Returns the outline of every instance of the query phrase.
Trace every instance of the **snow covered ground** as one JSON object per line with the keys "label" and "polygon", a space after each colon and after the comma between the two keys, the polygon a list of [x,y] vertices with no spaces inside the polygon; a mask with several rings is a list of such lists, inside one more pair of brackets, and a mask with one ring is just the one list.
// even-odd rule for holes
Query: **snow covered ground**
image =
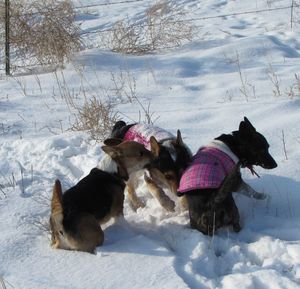
{"label": "snow covered ground", "polygon": [[[7,289],[33,288],[131,288],[217,288],[264,289],[299,288],[300,278],[300,194],[300,89],[295,85],[300,66],[299,17],[296,13],[293,29],[290,28],[290,9],[285,9],[199,20],[204,17],[288,6],[290,1],[216,0],[179,0],[174,2],[196,26],[195,40],[180,47],[141,56],[126,56],[98,48],[85,49],[61,72],[28,74],[9,78],[0,76],[0,274]],[[125,200],[125,221],[107,225],[104,245],[98,248],[95,255],[85,253],[51,249],[48,229],[49,205],[53,183],[58,177],[66,188],[72,186],[97,164],[102,155],[101,144],[88,141],[88,133],[69,131],[72,121],[72,110],[61,97],[57,78],[74,93],[74,101],[80,103],[83,86],[88,95],[102,96],[113,87],[112,76],[120,76],[121,72],[136,80],[136,93],[145,104],[149,103],[156,124],[174,133],[180,128],[184,140],[193,152],[213,138],[236,129],[246,115],[256,128],[265,135],[270,144],[270,151],[279,166],[270,172],[257,167],[260,179],[243,170],[244,179],[256,189],[271,195],[271,201],[256,201],[240,195],[235,196],[241,215],[242,230],[236,234],[230,229],[222,229],[212,238],[190,229],[187,213],[178,210],[174,213],[165,212],[154,199],[144,194],[147,206],[136,213],[131,210]],[[114,21],[127,17],[140,20],[152,0],[132,3],[93,7],[79,10],[78,20],[86,32],[109,28]],[[117,107],[120,117],[129,122],[138,120],[141,108],[138,104],[120,103]],[[74,1],[76,6],[109,2],[97,0]],[[95,47],[101,34],[89,34],[90,44]]]}

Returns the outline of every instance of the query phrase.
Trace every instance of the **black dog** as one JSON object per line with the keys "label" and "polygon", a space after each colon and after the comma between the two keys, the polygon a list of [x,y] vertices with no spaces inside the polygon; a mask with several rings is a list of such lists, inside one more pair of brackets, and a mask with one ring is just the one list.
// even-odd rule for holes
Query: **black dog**
{"label": "black dog", "polygon": [[[212,234],[212,223],[216,229],[232,223],[234,231],[240,231],[239,214],[232,195],[232,191],[244,190],[246,195],[257,198],[262,199],[266,196],[256,192],[248,185],[244,183],[238,170],[234,169],[237,162],[242,167],[246,167],[253,171],[253,165],[261,166],[266,169],[271,169],[276,168],[277,164],[268,151],[269,145],[264,136],[257,131],[245,116],[243,121],[241,122],[238,131],[234,131],[230,134],[222,134],[206,147],[200,148],[198,152],[193,158],[191,165],[185,171],[181,179],[178,195],[185,195],[188,201],[190,220],[190,225],[205,234]],[[222,182],[232,171],[234,172],[222,188]]]}
{"label": "black dog", "polygon": [[[203,199],[202,198],[192,197],[188,198],[188,203],[190,208],[196,207],[194,208],[198,209],[201,205],[203,208],[203,212],[200,219],[199,217],[196,224],[195,218],[192,218],[191,225],[194,228],[201,228],[200,232],[207,232],[208,235],[213,235],[216,230],[226,225],[232,225],[235,232],[240,230],[239,219],[239,213],[231,194],[232,192],[236,192],[241,186],[243,182],[241,177],[240,168],[241,164],[239,162],[233,169],[225,178],[222,183],[220,188],[216,191],[215,197],[206,202],[202,203]],[[191,209],[192,214],[196,210]]]}
{"label": "black dog", "polygon": [[123,215],[123,209],[125,180],[128,176],[130,172],[141,169],[152,161],[152,153],[146,149],[143,145],[133,141],[125,141],[113,147],[103,146],[102,149],[111,156],[116,163],[117,167],[116,172],[106,171],[96,168],[92,169],[89,174],[82,179],[74,186],[68,189],[63,195],[60,181],[56,180],[53,190],[51,205],[50,225],[52,240],[52,247],[57,248],[90,252],[92,253],[96,247],[102,245],[104,238],[104,234],[100,225],[105,223],[112,218],[116,218]]}

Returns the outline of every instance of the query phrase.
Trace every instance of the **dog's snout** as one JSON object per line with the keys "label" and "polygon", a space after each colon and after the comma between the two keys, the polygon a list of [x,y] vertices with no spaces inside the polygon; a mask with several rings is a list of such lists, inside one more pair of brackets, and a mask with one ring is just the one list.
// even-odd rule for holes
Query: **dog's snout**
{"label": "dog's snout", "polygon": [[276,162],[271,155],[269,155],[266,161],[267,162],[265,162],[263,167],[266,169],[273,169],[277,167],[277,163]]}

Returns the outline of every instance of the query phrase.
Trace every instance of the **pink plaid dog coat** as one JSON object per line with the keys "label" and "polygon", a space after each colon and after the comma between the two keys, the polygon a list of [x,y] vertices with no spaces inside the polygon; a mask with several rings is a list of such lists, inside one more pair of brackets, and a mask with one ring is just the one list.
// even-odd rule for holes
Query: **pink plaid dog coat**
{"label": "pink plaid dog coat", "polygon": [[235,163],[229,155],[217,148],[213,147],[205,147],[199,149],[195,156],[193,156],[192,162],[190,166],[186,169],[181,178],[179,187],[178,192],[182,194],[192,190],[201,189],[215,188],[219,188],[226,175],[235,167]]}
{"label": "pink plaid dog coat", "polygon": [[124,137],[124,140],[130,140],[138,142],[142,144],[149,150],[151,149],[150,146],[150,136],[154,136],[158,142],[163,142],[161,141],[175,139],[175,136],[163,129],[152,125],[142,124],[137,124],[129,128]]}

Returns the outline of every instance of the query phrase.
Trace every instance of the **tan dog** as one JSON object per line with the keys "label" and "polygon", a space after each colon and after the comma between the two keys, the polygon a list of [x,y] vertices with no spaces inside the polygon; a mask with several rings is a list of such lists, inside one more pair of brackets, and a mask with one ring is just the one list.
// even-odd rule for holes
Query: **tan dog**
{"label": "tan dog", "polygon": [[[136,191],[139,185],[141,179],[143,179],[149,192],[156,198],[162,207],[169,211],[174,211],[175,206],[175,202],[168,197],[163,188],[166,188],[171,191],[174,195],[176,194],[178,185],[176,173],[174,171],[174,162],[167,150],[158,143],[156,139],[152,136],[150,140],[152,159],[150,162],[141,169],[136,169],[137,165],[131,170],[127,172],[129,177],[126,183],[126,189],[131,207],[135,210],[145,205],[136,194]],[[107,146],[102,149],[114,160],[118,160],[118,143],[122,143],[122,140],[118,139],[108,139],[104,142]]]}

